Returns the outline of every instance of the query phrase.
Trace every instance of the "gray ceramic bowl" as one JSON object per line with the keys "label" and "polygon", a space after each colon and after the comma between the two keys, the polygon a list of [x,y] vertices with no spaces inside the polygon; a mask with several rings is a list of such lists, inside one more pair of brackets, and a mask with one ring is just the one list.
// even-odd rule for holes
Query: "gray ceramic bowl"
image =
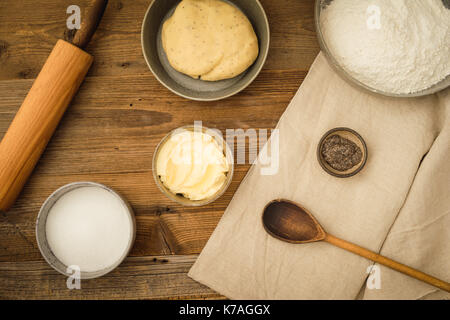
{"label": "gray ceramic bowl", "polygon": [[170,65],[162,47],[161,34],[162,23],[171,16],[180,0],[154,0],[150,5],[143,20],[141,38],[143,53],[146,61],[150,69],[155,76],[163,85],[176,94],[189,99],[203,101],[212,101],[226,98],[239,92],[248,86],[257,76],[261,70],[265,62],[269,50],[270,34],[268,21],[266,15],[262,6],[258,0],[222,0],[232,4],[239,8],[248,18],[252,24],[259,41],[259,55],[256,61],[243,73],[231,79],[211,82],[194,79],[175,70]]}
{"label": "gray ceramic bowl", "polygon": [[132,208],[124,198],[111,189],[101,184],[92,182],[74,182],[61,187],[49,196],[42,206],[38,215],[36,223],[36,236],[39,249],[42,255],[49,265],[62,274],[66,276],[71,276],[66,272],[67,266],[60,261],[53,253],[48,243],[46,235],[46,224],[48,215],[52,207],[58,199],[68,192],[81,187],[99,187],[108,191],[120,199],[122,203],[128,210],[131,227],[130,230],[130,240],[125,251],[119,260],[111,266],[102,270],[91,272],[85,272],[81,271],[80,278],[83,279],[90,279],[99,277],[104,275],[115,269],[126,258],[134,243],[136,232],[136,226],[135,219]]}

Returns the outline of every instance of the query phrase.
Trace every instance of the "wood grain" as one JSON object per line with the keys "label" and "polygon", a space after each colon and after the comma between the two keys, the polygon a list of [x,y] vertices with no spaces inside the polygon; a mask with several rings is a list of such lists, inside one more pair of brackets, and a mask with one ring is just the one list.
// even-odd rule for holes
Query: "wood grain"
{"label": "wood grain", "polygon": [[[271,26],[271,46],[267,62],[262,72],[250,86],[236,96],[218,102],[195,102],[178,97],[165,88],[152,76],[143,59],[140,43],[140,25],[150,0],[110,0],[99,28],[86,50],[94,56],[95,60],[84,83],[65,115],[14,207],[7,213],[0,213],[0,280],[0,297],[19,297],[21,289],[11,277],[15,267],[26,272],[31,284],[26,297],[52,298],[50,291],[58,289],[57,278],[64,283],[63,277],[49,278],[38,272],[54,272],[45,263],[38,251],[34,232],[36,216],[44,200],[58,187],[74,181],[89,180],[106,184],[124,195],[132,205],[137,217],[137,239],[126,267],[140,273],[139,260],[143,264],[154,256],[190,255],[200,253],[250,166],[237,164],[232,184],[225,195],[212,204],[199,208],[185,208],[167,199],[157,188],[152,178],[151,161],[156,144],[170,130],[183,125],[192,124],[194,120],[202,120],[204,125],[222,130],[229,128],[273,128],[301,83],[319,50],[315,36],[313,13],[314,2],[309,0],[262,0]],[[0,138],[4,134],[57,39],[64,37],[66,10],[71,1],[0,0]],[[137,290],[136,298],[170,297],[157,294],[164,289],[164,284],[156,283],[152,290],[141,291],[143,279],[130,277],[127,281],[116,283],[103,290],[91,291],[91,298],[132,298],[130,291]],[[188,290],[177,293],[175,289],[169,293],[172,298],[189,298]],[[218,297],[215,293],[205,291],[205,296]],[[89,0],[78,0],[80,6],[87,4]],[[38,290],[42,285],[49,290]]]}
{"label": "wood grain", "polygon": [[[0,79],[24,79],[35,78],[57,40],[64,37],[67,32],[65,28],[66,20],[66,8],[74,2],[70,0],[47,1],[39,0],[24,0],[20,1],[4,0],[0,2],[0,47],[3,54],[0,54]],[[96,62],[88,75],[133,75],[150,73],[142,55],[140,39],[140,28],[146,9],[152,0],[110,0],[98,29],[86,50],[95,56]],[[271,42],[269,54],[265,69],[284,70],[295,69],[304,71],[308,70],[319,50],[314,27],[314,0],[261,0],[269,20],[271,31]],[[89,0],[78,0],[76,4],[83,8],[89,4]]]}
{"label": "wood grain", "polygon": [[[0,263],[0,299],[119,299],[145,299],[149,297],[156,299],[169,299],[174,296],[186,299],[213,299],[224,298],[213,291],[189,278],[187,273],[194,262],[197,256],[169,256],[128,258],[117,269],[101,278],[92,280],[81,280],[81,290],[68,290],[66,286],[66,279],[49,267],[45,262],[35,261],[23,263],[6,262]],[[36,279],[41,279],[37,283]]]}

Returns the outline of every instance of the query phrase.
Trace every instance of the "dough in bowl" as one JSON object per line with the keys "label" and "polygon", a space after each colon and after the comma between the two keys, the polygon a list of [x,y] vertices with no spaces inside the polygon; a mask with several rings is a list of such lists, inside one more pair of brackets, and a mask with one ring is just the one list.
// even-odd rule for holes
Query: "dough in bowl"
{"label": "dough in bowl", "polygon": [[173,14],[164,24],[162,30],[162,44],[170,64],[175,70],[193,77],[208,81],[214,81],[232,78],[242,73],[256,60],[259,50],[257,37],[249,20],[239,9],[228,3],[218,0],[183,0],[178,5]]}

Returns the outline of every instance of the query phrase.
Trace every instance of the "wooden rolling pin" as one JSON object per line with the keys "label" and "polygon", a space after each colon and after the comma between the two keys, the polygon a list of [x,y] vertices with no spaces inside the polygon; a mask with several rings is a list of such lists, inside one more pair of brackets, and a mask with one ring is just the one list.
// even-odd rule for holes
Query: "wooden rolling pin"
{"label": "wooden rolling pin", "polygon": [[81,49],[87,46],[100,21],[107,4],[108,0],[95,0],[82,19],[81,28],[76,33],[71,44],[59,39],[16,115],[0,144],[0,211],[7,211],[15,202],[56,128],[69,104],[83,81],[93,61],[93,57]]}

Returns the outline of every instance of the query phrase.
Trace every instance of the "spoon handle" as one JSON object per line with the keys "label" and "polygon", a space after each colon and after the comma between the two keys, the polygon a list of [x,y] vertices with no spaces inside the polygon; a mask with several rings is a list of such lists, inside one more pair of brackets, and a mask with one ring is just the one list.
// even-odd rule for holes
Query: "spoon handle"
{"label": "spoon handle", "polygon": [[417,270],[395,261],[378,254],[374,252],[333,236],[327,233],[324,240],[336,246],[354,253],[358,255],[383,265],[405,274],[409,276],[427,283],[443,290],[450,293],[450,284],[446,282],[429,275]]}

